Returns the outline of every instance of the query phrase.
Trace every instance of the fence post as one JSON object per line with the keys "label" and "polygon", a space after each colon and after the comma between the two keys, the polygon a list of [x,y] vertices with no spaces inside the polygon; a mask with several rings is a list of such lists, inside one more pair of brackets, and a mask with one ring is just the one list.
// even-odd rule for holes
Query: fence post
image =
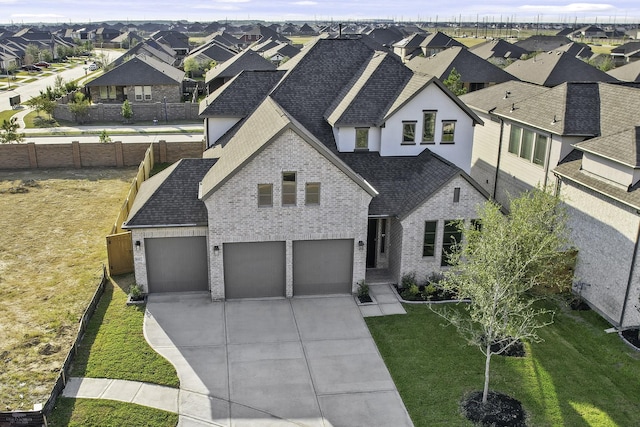
{"label": "fence post", "polygon": [[27,144],[28,148],[29,164],[30,168],[38,168],[37,156],[35,143],[31,142]]}
{"label": "fence post", "polygon": [[116,167],[123,167],[124,165],[124,158],[122,142],[120,141],[115,141],[115,151],[116,163]]}
{"label": "fence post", "polygon": [[80,145],[79,141],[72,141],[73,162],[75,168],[81,168],[82,166],[81,156],[80,151]]}

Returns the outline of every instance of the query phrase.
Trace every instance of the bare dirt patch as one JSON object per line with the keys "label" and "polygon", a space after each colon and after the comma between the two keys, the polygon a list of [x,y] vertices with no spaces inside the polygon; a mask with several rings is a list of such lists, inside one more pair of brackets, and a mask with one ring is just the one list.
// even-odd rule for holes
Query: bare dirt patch
{"label": "bare dirt patch", "polygon": [[0,171],[0,228],[3,234],[0,243],[0,410],[31,409],[34,403],[45,403],[77,331],[79,320],[99,282],[102,264],[106,262],[105,237],[109,232],[135,173],[136,168],[100,169],[57,169],[30,171]]}

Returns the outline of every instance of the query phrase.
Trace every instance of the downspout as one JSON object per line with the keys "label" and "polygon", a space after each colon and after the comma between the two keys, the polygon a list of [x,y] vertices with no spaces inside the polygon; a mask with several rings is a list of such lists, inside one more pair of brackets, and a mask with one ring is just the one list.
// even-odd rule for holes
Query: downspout
{"label": "downspout", "polygon": [[553,143],[553,139],[552,134],[549,134],[549,145],[547,149],[545,164],[544,169],[544,181],[543,188],[545,188],[546,189],[548,182],[549,166],[551,151]]}
{"label": "downspout", "polygon": [[630,289],[632,284],[634,271],[635,271],[636,257],[638,252],[638,248],[640,239],[640,224],[639,224],[635,242],[631,265],[629,273],[628,281],[624,299],[623,304],[622,310],[619,323],[619,327],[622,327],[623,322],[627,307],[628,298],[630,293]]}
{"label": "downspout", "polygon": [[500,131],[499,140],[498,153],[496,165],[496,169],[494,179],[494,183],[493,190],[491,196],[492,199],[495,200],[496,196],[500,168],[501,154],[503,141],[504,125],[504,120],[500,117]]}

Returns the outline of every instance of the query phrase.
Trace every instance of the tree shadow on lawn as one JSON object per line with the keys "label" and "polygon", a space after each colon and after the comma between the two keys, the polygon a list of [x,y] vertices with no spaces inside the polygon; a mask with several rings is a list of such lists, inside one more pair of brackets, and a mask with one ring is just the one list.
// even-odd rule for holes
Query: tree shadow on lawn
{"label": "tree shadow on lawn", "polygon": [[635,358],[629,356],[631,352],[618,338],[616,334],[606,334],[603,330],[611,326],[593,312],[571,312],[558,309],[554,324],[540,331],[540,335],[546,341],[535,344],[527,344],[527,357],[521,360],[513,359],[499,363],[502,375],[511,380],[500,385],[500,390],[521,401],[528,413],[531,425],[569,425],[579,427],[597,425],[640,425],[640,416],[637,412],[637,385],[640,381],[640,365]]}

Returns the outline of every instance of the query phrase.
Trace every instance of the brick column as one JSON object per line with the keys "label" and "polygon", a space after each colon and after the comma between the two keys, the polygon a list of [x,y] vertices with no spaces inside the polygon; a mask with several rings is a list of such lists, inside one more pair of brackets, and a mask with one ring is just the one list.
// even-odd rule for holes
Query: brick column
{"label": "brick column", "polygon": [[37,157],[35,143],[32,142],[27,144],[28,148],[28,150],[29,164],[30,168],[38,168]]}
{"label": "brick column", "polygon": [[73,161],[75,169],[76,168],[80,168],[82,167],[80,151],[80,145],[79,141],[72,141]]}
{"label": "brick column", "polygon": [[116,166],[119,167],[123,167],[124,165],[124,159],[122,143],[121,141],[115,141],[115,154]]}

